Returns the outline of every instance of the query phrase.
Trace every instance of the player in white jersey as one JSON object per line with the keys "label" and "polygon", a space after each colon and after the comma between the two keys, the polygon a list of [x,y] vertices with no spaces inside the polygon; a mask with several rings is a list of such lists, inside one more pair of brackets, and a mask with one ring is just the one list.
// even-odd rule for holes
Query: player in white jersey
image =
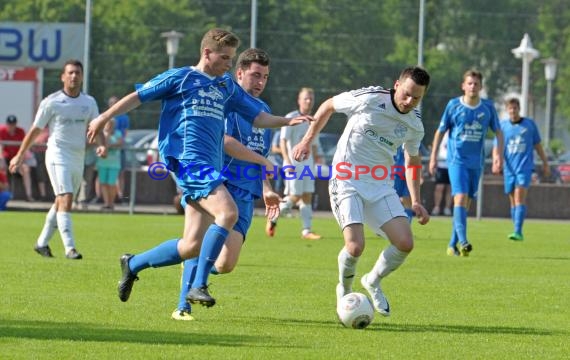
{"label": "player in white jersey", "polygon": [[[81,62],[77,60],[67,60],[60,75],[64,88],[48,96],[41,102],[33,124],[23,141],[19,151],[10,163],[10,171],[14,173],[22,163],[25,153],[33,144],[35,139],[47,125],[49,129],[49,134],[46,153],[46,166],[56,199],[46,217],[45,224],[34,248],[36,252],[45,257],[53,257],[52,253],[48,243],[56,229],[58,229],[65,248],[66,258],[77,260],[82,258],[81,254],[77,252],[72,229],[72,223],[70,214],[74,196],[78,190],[82,179],[84,158],[86,142],[86,134],[88,122],[99,114],[97,104],[93,97],[81,92],[83,77],[83,67]],[[97,151],[98,155],[103,156],[107,153],[105,146],[98,146]]]}
{"label": "player in white jersey", "polygon": [[[298,203],[303,228],[301,233],[301,237],[308,240],[319,240],[321,236],[312,232],[312,195],[315,190],[315,174],[314,169],[316,153],[316,141],[312,145],[312,151],[307,158],[301,161],[296,161],[292,156],[292,148],[299,143],[308,130],[309,123],[303,123],[294,127],[285,126],[281,128],[280,137],[280,147],[282,151],[283,159],[283,170],[280,175],[284,176],[285,188],[284,193],[286,196],[280,206],[280,212],[289,213],[294,205]],[[303,86],[298,93],[298,109],[286,115],[287,118],[293,118],[303,115],[311,114],[314,103],[314,89]],[[267,221],[266,231],[267,235],[274,236],[277,220],[276,218]]]}
{"label": "player in white jersey", "polygon": [[398,147],[404,145],[406,161],[405,175],[412,203],[412,208],[422,225],[429,221],[429,214],[422,204],[420,196],[420,176],[421,160],[419,148],[424,132],[419,112],[415,109],[425,94],[430,81],[427,71],[419,67],[408,67],[402,71],[392,90],[379,87],[370,87],[339,94],[325,101],[315,115],[315,121],[303,139],[293,150],[294,159],[305,159],[309,153],[312,142],[334,112],[340,112],[348,115],[348,122],[340,139],[333,161],[333,174],[329,184],[329,192],[334,215],[342,230],[345,245],[338,255],[339,283],[336,288],[337,304],[341,297],[351,292],[358,262],[365,245],[363,224],[367,224],[378,234],[388,239],[390,244],[380,255],[372,270],[361,277],[361,283],[370,294],[376,311],[385,316],[390,315],[390,306],[380,287],[380,281],[400,266],[413,248],[413,235],[403,207],[392,185],[394,174],[390,174],[394,161],[394,156]]}

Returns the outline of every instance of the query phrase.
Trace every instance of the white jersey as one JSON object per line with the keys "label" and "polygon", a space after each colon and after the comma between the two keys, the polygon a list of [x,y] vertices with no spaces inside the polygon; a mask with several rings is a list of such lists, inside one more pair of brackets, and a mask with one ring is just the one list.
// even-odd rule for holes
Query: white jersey
{"label": "white jersey", "polygon": [[[311,152],[308,158],[300,162],[295,160],[292,155],[292,150],[294,146],[301,142],[301,141],[308,130],[310,125],[307,121],[302,123],[294,126],[285,126],[281,128],[280,135],[280,139],[287,139],[287,151],[295,167],[309,166],[311,170],[314,164],[314,157],[313,150],[311,147]],[[285,117],[288,118],[294,118],[301,115],[297,110],[287,114]],[[315,140],[312,145],[312,146],[316,144]]]}
{"label": "white jersey", "polygon": [[98,107],[94,98],[88,95],[82,93],[77,97],[71,97],[67,95],[61,90],[51,94],[42,100],[34,121],[33,126],[40,128],[49,127],[49,136],[47,144],[46,156],[56,163],[68,164],[79,161],[82,167],[83,165],[86,142],[86,133],[88,124],[91,120],[99,115]]}
{"label": "white jersey", "polygon": [[[348,115],[348,122],[339,141],[333,160],[333,178],[345,178],[339,182],[357,190],[361,194],[373,195],[368,193],[381,185],[387,185],[392,186],[393,182],[389,174],[394,163],[394,156],[398,147],[404,145],[404,149],[412,156],[418,155],[420,145],[424,135],[424,130],[420,114],[416,109],[406,114],[400,113],[393,104],[393,90],[385,89],[381,87],[368,87],[339,94],[333,97],[333,104],[335,111]],[[367,167],[371,170],[368,174],[360,174],[359,179],[355,180],[355,166]],[[351,178],[347,179],[347,170],[351,172]],[[384,170],[388,172],[388,176],[383,177]],[[346,170],[339,173],[339,169]],[[376,167],[377,171],[372,171]]]}

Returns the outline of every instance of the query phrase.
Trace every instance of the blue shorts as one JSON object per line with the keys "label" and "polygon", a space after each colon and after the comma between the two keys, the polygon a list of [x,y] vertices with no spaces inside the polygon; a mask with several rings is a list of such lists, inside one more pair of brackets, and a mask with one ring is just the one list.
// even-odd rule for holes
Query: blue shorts
{"label": "blue shorts", "polygon": [[[240,188],[234,186],[228,183],[225,184],[237,207],[238,211],[238,220],[232,229],[242,234],[244,241],[245,241],[247,233],[251,225],[254,212],[254,199],[252,194]],[[185,208],[187,204],[186,198],[182,196],[180,201],[182,208]]]}
{"label": "blue shorts", "polygon": [[481,168],[475,169],[469,169],[464,166],[454,165],[449,165],[448,171],[451,187],[451,191],[452,195],[463,194],[467,194],[469,198],[475,198],[477,195],[479,181],[481,174]]}
{"label": "blue shorts", "polygon": [[226,186],[237,206],[238,210],[238,219],[236,223],[232,229],[242,234],[244,241],[245,241],[247,233],[251,225],[253,217],[254,211],[254,199],[251,193],[240,188],[234,186],[230,184],[226,183]]}
{"label": "blue shorts", "polygon": [[182,192],[182,198],[184,198],[186,202],[191,201],[196,201],[202,198],[206,198],[210,193],[220,185],[224,183],[225,179],[220,172],[211,168],[204,169],[190,161],[180,160],[172,158],[168,158],[167,165],[169,171],[173,172],[178,187]]}
{"label": "blue shorts", "polygon": [[119,168],[112,168],[102,167],[97,169],[99,182],[101,184],[108,185],[112,185],[116,184],[120,170]]}
{"label": "blue shorts", "polygon": [[532,176],[532,171],[527,171],[529,172],[524,172],[515,174],[509,173],[504,173],[504,188],[505,194],[509,194],[513,192],[516,187],[522,187],[528,189],[530,185]]}
{"label": "blue shorts", "polygon": [[394,179],[394,184],[393,186],[396,191],[397,195],[400,197],[409,197],[410,195],[408,187],[405,179],[401,179],[398,175]]}

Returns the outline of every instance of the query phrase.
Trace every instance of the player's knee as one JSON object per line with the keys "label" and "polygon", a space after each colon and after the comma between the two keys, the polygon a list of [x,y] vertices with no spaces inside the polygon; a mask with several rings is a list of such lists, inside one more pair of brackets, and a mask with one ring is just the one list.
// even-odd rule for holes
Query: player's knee
{"label": "player's knee", "polygon": [[215,216],[215,223],[224,228],[229,229],[233,228],[233,226],[237,223],[238,217],[238,212],[236,208],[232,208],[234,209],[227,209],[219,214]]}
{"label": "player's knee", "polygon": [[414,246],[414,245],[412,237],[405,237],[393,242],[393,245],[400,251],[404,252],[409,253],[413,250]]}
{"label": "player's knee", "polygon": [[231,263],[226,261],[221,261],[220,263],[216,262],[215,267],[218,274],[225,274],[229,273],[233,271],[235,267],[235,263]]}

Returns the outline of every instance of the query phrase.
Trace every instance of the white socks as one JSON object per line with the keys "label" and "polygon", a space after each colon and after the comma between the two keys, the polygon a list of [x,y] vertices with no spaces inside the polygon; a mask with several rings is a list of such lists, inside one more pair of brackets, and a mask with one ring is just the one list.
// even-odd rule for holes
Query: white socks
{"label": "white socks", "polygon": [[359,259],[359,257],[354,257],[348,253],[348,251],[343,247],[339,253],[338,257],[339,277],[339,283],[343,285],[345,294],[351,292],[356,270],[356,266]]}
{"label": "white socks", "polygon": [[63,244],[65,248],[66,255],[71,249],[75,248],[75,245],[72,230],[71,214],[67,212],[57,212],[57,225]]}
{"label": "white socks", "polygon": [[391,245],[385,249],[380,255],[371,272],[368,274],[367,279],[370,284],[374,286],[378,286],[381,279],[387,276],[392,272],[398,268],[405,260],[409,253],[403,252],[398,250],[395,246]]}
{"label": "white socks", "polygon": [[53,234],[58,227],[56,215],[55,204],[50,209],[46,216],[44,226],[37,240],[37,247],[46,247]]}
{"label": "white socks", "polygon": [[301,202],[301,204],[299,208],[300,215],[302,220],[303,231],[307,230],[307,232],[310,232],[311,228],[312,218],[312,210],[311,206]]}

